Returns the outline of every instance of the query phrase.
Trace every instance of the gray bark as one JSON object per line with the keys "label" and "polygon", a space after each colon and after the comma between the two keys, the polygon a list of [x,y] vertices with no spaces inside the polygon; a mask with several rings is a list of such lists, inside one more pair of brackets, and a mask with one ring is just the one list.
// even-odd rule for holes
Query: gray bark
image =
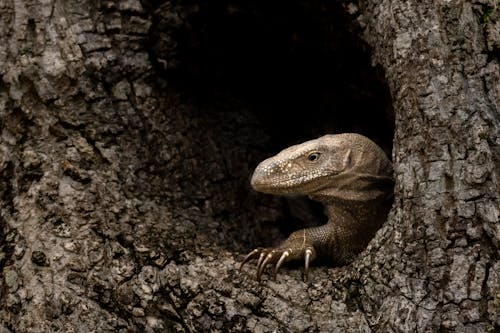
{"label": "gray bark", "polygon": [[[316,266],[311,270],[309,283],[302,283],[299,268],[284,269],[275,281],[255,282],[252,264],[240,272],[236,269],[244,253],[254,246],[268,245],[284,236],[268,222],[284,219],[281,200],[251,192],[247,181],[256,163],[265,156],[270,139],[249,106],[226,96],[219,104],[197,104],[183,90],[172,86],[168,74],[183,58],[176,30],[180,27],[200,28],[188,19],[202,7],[168,2],[157,8],[138,1],[45,1],[15,0],[0,3],[0,332],[156,332],[240,331],[263,332],[490,332],[500,329],[500,65],[500,12],[491,1],[377,1],[341,2],[352,21],[349,25],[371,49],[373,64],[382,67],[390,90],[396,122],[392,153],[396,180],[394,204],[389,218],[368,247],[353,264],[343,267]],[[161,30],[163,56],[151,52],[151,32]]]}

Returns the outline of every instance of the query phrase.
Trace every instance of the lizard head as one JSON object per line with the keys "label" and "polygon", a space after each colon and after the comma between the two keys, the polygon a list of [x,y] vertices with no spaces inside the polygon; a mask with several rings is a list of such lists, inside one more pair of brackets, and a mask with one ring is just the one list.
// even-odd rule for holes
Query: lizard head
{"label": "lizard head", "polygon": [[284,195],[308,195],[315,199],[322,201],[334,198],[357,200],[363,200],[356,197],[370,195],[370,187],[383,180],[392,182],[392,168],[391,164],[380,147],[364,136],[358,134],[344,133],[346,134],[328,135],[287,148],[276,155],[261,162],[255,170],[251,180],[251,185],[255,190],[266,193]]}

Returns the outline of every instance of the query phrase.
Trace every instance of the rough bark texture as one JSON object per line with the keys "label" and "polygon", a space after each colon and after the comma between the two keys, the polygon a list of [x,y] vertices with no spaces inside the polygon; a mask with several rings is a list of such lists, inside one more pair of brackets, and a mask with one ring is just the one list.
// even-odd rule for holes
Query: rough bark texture
{"label": "rough bark texture", "polygon": [[[500,65],[500,14],[493,1],[344,1],[331,7],[314,1],[290,1],[277,5],[224,2],[212,7],[192,1],[157,2],[121,1],[45,1],[13,0],[0,2],[0,332],[250,331],[255,332],[492,332],[500,329]],[[391,95],[396,124],[392,150],[396,181],[394,205],[388,220],[356,261],[347,267],[312,267],[309,284],[302,283],[299,269],[284,269],[276,281],[255,282],[252,266],[239,273],[236,268],[243,252],[286,236],[270,222],[283,220],[289,215],[282,200],[253,193],[247,183],[253,167],[273,150],[328,130],[358,129],[389,149],[392,128],[371,125],[385,114],[365,112],[348,127],[347,114],[371,105],[382,88],[355,90],[371,80],[359,74],[369,65],[360,62],[361,72],[352,72],[359,85],[320,81],[335,90],[352,86],[360,97],[339,104],[315,93],[317,86],[309,80],[297,89],[294,81],[269,104],[255,96],[274,89],[276,82],[252,82],[231,76],[234,68],[247,68],[236,75],[251,75],[258,66],[273,70],[272,54],[253,53],[242,61],[237,49],[226,58],[216,58],[228,45],[208,39],[242,22],[281,22],[287,5],[297,9],[292,15],[307,15],[315,25],[324,25],[325,41],[361,37],[354,44],[369,46],[373,64],[382,67]],[[311,32],[284,30],[283,35],[299,50],[308,49]],[[315,64],[314,60],[293,72],[286,67],[274,77],[306,77]],[[214,33],[212,20],[237,16],[232,22]],[[285,112],[296,105],[304,110],[297,118]],[[196,53],[213,41],[211,53]],[[225,61],[203,63],[209,56]],[[278,27],[294,27],[294,20]],[[218,73],[227,81],[218,85]],[[291,132],[281,135],[290,124]],[[300,94],[308,97],[297,103]]]}
{"label": "rough bark texture", "polygon": [[455,2],[439,3],[433,1],[409,2],[384,1],[376,6],[367,6],[365,38],[374,47],[373,60],[383,65],[393,98],[396,120],[396,129],[393,154],[396,180],[396,197],[392,216],[375,241],[369,255],[363,258],[361,283],[366,293],[362,295],[364,308],[377,308],[378,315],[369,319],[380,331],[440,331],[477,332],[492,331],[500,329],[499,290],[499,255],[500,143],[500,68],[498,62],[498,24],[483,16],[488,3]]}

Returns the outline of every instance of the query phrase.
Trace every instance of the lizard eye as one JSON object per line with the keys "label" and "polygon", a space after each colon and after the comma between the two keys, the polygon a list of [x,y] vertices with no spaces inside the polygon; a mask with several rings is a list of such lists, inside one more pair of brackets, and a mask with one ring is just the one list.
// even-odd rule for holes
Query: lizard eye
{"label": "lizard eye", "polygon": [[312,162],[317,161],[319,158],[321,154],[322,153],[317,152],[314,152],[310,153],[307,157],[308,160]]}

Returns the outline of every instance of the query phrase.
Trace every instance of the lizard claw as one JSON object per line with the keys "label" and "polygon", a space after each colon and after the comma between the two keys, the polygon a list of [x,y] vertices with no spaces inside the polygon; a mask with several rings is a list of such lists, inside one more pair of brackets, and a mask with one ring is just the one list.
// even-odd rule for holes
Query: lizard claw
{"label": "lizard claw", "polygon": [[283,263],[284,262],[285,262],[287,258],[290,254],[290,252],[288,250],[283,252],[276,265],[274,271],[274,279],[276,279],[277,273],[279,269]]}
{"label": "lizard claw", "polygon": [[[262,273],[267,265],[273,257],[274,253],[274,251],[272,251],[267,254],[264,252],[262,253],[257,265],[257,274],[256,278],[260,283]],[[260,259],[263,258],[263,260]]]}
{"label": "lizard claw", "polygon": [[244,265],[244,264],[253,259],[257,257],[262,252],[263,248],[257,248],[253,250],[245,257],[240,266],[239,269],[241,271]]}
{"label": "lizard claw", "polygon": [[304,268],[303,281],[306,282],[307,282],[309,269],[310,262],[312,261],[310,257],[314,255],[314,249],[310,248],[307,248],[305,251],[304,261],[305,259]]}
{"label": "lizard claw", "polygon": [[260,282],[263,273],[266,267],[270,264],[276,263],[274,266],[273,277],[276,278],[278,271],[283,263],[294,259],[298,259],[303,256],[305,261],[304,268],[304,274],[303,278],[306,282],[310,264],[316,256],[314,248],[310,247],[304,248],[299,248],[295,249],[289,248],[279,248],[275,249],[267,248],[256,248],[247,255],[240,266],[240,270],[248,261],[258,258],[257,263],[257,267],[256,280]]}

